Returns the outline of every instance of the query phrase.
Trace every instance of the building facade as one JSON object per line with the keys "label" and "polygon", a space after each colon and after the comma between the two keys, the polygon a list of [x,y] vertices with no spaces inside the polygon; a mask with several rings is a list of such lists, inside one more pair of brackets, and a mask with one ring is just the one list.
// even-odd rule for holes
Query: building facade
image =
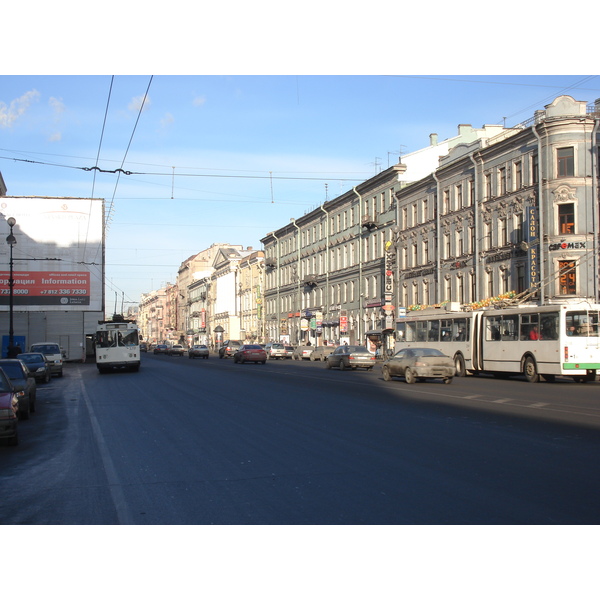
{"label": "building facade", "polygon": [[[467,125],[459,125],[459,135],[444,147],[432,136],[431,147],[447,148],[445,156],[435,149],[428,153],[430,172],[416,181],[411,175],[411,155],[403,156],[402,161],[291,223],[267,235],[261,240],[265,250],[265,338],[294,344],[355,343],[391,348],[395,318],[405,310],[455,301],[469,308],[487,304],[512,293],[544,304],[578,298],[598,300],[598,132],[600,103],[589,105],[562,95],[526,123],[513,128],[486,126],[478,131]],[[421,152],[412,172],[421,175],[429,168]]]}

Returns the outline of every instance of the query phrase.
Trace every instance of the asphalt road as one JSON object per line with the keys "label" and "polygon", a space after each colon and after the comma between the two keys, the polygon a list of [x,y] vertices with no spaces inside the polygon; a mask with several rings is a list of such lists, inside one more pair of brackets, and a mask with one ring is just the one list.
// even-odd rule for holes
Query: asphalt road
{"label": "asphalt road", "polygon": [[434,380],[409,386],[400,380],[384,383],[379,366],[372,372],[326,370],[321,363],[286,361],[238,365],[229,360],[196,360],[147,354],[138,373],[98,374],[94,364],[67,364],[64,377],[38,387],[38,412],[21,424],[19,447],[0,447],[0,524],[600,524],[600,383],[576,384],[568,380],[537,384],[486,377],[456,378],[450,386]]}

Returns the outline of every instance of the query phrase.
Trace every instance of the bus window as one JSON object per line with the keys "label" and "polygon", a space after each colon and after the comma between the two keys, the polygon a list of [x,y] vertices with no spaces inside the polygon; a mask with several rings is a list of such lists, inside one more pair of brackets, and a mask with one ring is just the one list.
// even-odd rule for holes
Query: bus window
{"label": "bus window", "polygon": [[427,334],[426,330],[427,326],[427,322],[426,321],[416,322],[416,330],[417,336],[416,341],[421,342],[425,342],[427,338]]}
{"label": "bus window", "polygon": [[469,341],[469,332],[467,326],[467,319],[454,319],[453,324],[454,339],[457,341]]}
{"label": "bus window", "polygon": [[486,325],[485,329],[486,341],[500,341],[501,337],[500,332],[501,320],[501,316],[495,316],[491,317],[486,317]]}
{"label": "bus window", "polygon": [[594,311],[570,311],[566,313],[566,329],[567,335],[588,336],[598,336],[598,312]]}
{"label": "bus window", "polygon": [[504,315],[501,320],[500,327],[501,337],[502,341],[513,341],[518,339],[518,315]]}
{"label": "bus window", "polygon": [[399,342],[405,342],[406,340],[406,322],[396,323],[396,341]]}
{"label": "bus window", "polygon": [[452,320],[441,320],[441,330],[440,328],[441,335],[441,341],[444,342],[452,341],[453,337],[452,332]]}
{"label": "bus window", "polygon": [[138,345],[139,341],[138,340],[138,331],[136,330],[132,330],[134,331],[129,331],[123,338],[121,342],[121,345],[128,346],[133,346]]}
{"label": "bus window", "polygon": [[552,313],[550,314],[546,314],[541,317],[541,335],[542,339],[547,340],[558,340],[559,322],[559,313]]}
{"label": "bus window", "polygon": [[[440,339],[439,321],[435,320],[427,321],[427,341],[438,342]],[[423,341],[425,340],[420,340]]]}
{"label": "bus window", "polygon": [[521,319],[520,338],[522,340],[539,339],[539,314],[535,313],[536,314],[525,314],[521,315]]}

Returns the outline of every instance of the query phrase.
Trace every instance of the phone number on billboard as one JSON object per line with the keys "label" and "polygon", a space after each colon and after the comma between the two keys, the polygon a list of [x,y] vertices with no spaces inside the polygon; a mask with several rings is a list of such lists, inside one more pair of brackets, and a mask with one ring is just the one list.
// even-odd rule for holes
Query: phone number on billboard
{"label": "phone number on billboard", "polygon": [[41,293],[43,295],[87,295],[88,291],[85,289],[60,289],[58,290],[42,290]]}

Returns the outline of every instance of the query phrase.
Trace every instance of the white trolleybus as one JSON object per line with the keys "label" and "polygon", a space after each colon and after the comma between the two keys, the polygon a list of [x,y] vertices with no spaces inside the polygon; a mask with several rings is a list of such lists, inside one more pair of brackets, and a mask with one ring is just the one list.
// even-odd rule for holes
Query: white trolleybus
{"label": "white trolleybus", "polygon": [[111,321],[99,321],[95,337],[95,348],[96,364],[100,374],[115,369],[125,369],[138,372],[140,365],[139,331],[136,321],[125,319],[119,315],[114,315]]}
{"label": "white trolleybus", "polygon": [[413,346],[436,348],[454,359],[457,376],[487,372],[499,377],[522,374],[529,382],[554,381],[556,376],[570,376],[577,382],[593,381],[600,370],[600,304],[580,302],[574,304],[538,305],[524,305],[502,308],[490,308],[461,311],[460,306],[451,304],[444,308],[415,311],[396,319],[396,335],[395,350]]}

